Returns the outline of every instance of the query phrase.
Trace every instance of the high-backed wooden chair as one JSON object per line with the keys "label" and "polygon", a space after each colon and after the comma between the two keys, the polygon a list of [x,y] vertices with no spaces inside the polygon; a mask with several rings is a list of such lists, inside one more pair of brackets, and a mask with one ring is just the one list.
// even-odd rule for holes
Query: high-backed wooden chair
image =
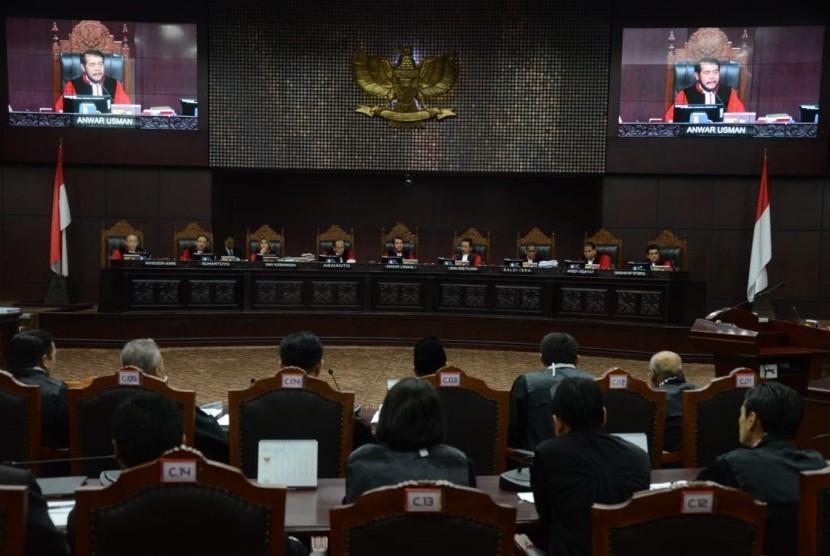
{"label": "high-backed wooden chair", "polygon": [[24,556],[28,554],[26,547],[26,537],[28,506],[28,495],[26,486],[10,485],[1,485],[0,490],[0,556]]}
{"label": "high-backed wooden chair", "polygon": [[479,254],[484,265],[490,265],[490,233],[482,234],[472,226],[462,233],[454,232],[453,243],[453,255],[459,255],[461,252],[461,241],[467,237],[472,240],[472,252]]}
{"label": "high-backed wooden chair", "polygon": [[270,250],[278,257],[283,257],[285,252],[284,237],[284,228],[279,233],[265,223],[252,233],[249,228],[246,232],[245,255],[248,259],[251,254],[259,251],[259,242],[263,237],[268,238]]}
{"label": "high-backed wooden chair", "polygon": [[124,556],[154,554],[249,554],[282,555],[285,542],[284,532],[286,489],[279,486],[254,484],[243,476],[238,469],[205,459],[197,450],[180,448],[169,451],[156,461],[131,468],[123,472],[115,483],[105,487],[82,487],[76,491],[76,554],[118,554]]}
{"label": "high-backed wooden chair", "polygon": [[823,469],[811,471],[803,471],[799,473],[798,528],[798,549],[797,553],[801,556],[820,556],[830,554],[830,466]]}
{"label": "high-backed wooden chair", "polygon": [[108,264],[109,259],[114,250],[118,249],[126,245],[126,236],[130,234],[138,236],[140,249],[145,249],[144,240],[144,234],[141,227],[135,228],[125,220],[120,220],[107,229],[102,224],[101,235],[101,268],[105,268]]}
{"label": "high-backed wooden chair", "polygon": [[404,245],[404,251],[408,251],[412,254],[413,258],[418,258],[419,252],[419,241],[417,227],[415,232],[411,232],[408,227],[401,222],[397,222],[388,232],[382,227],[380,242],[380,255],[385,256],[389,250],[394,248],[394,238],[399,237],[403,239]]}
{"label": "high-backed wooden chair", "polygon": [[605,228],[602,228],[589,237],[586,231],[584,241],[590,241],[595,244],[597,252],[609,255],[615,268],[622,268],[622,264],[624,260],[623,247],[623,240],[622,235],[617,236]]}
{"label": "high-backed wooden chair", "polygon": [[729,375],[714,379],[706,386],[700,389],[683,391],[682,467],[707,467],[718,456],[739,447],[738,419],[746,391],[759,383],[760,379],[756,371],[748,368],[736,368]]}
{"label": "high-backed wooden chair", "polygon": [[695,63],[702,57],[713,57],[721,61],[720,74],[720,82],[736,90],[741,99],[745,99],[749,87],[750,75],[749,71],[750,53],[749,38],[746,30],[742,32],[740,47],[734,47],[725,33],[717,28],[705,27],[699,29],[692,34],[680,49],[675,47],[676,38],[672,29],[667,40],[668,47],[666,64],[665,101],[666,109],[672,104],[678,92],[682,89],[692,85],[696,82],[694,71]]}
{"label": "high-backed wooden chair", "polygon": [[594,504],[592,508],[592,532],[593,556],[635,556],[676,552],[681,544],[684,554],[726,554],[737,556],[759,556],[763,553],[766,507],[764,503],[753,500],[750,494],[736,489],[724,487],[712,482],[690,482],[686,486],[635,493],[630,500],[616,505]]}
{"label": "high-backed wooden chair", "polygon": [[446,366],[435,374],[421,377],[435,387],[443,406],[446,424],[446,432],[445,443],[459,449],[474,461],[477,474],[486,475],[500,474],[506,467],[507,433],[509,409],[509,391],[492,389],[483,380],[469,376],[457,367]]}
{"label": "high-backed wooden chair", "polygon": [[525,249],[528,243],[532,243],[536,245],[538,255],[544,260],[556,260],[555,232],[551,232],[550,236],[545,235],[539,228],[534,227],[528,233],[523,236],[517,231],[516,252],[516,258],[521,259],[525,257]]}
{"label": "high-backed wooden chair", "polygon": [[208,241],[208,251],[213,251],[214,247],[213,239],[213,235],[211,231],[202,227],[201,225],[195,222],[189,222],[183,229],[177,230],[174,229],[173,236],[173,254],[174,258],[180,257],[185,249],[195,247],[196,239],[201,235],[207,236]]}
{"label": "high-backed wooden chair", "polygon": [[318,227],[316,239],[317,253],[318,256],[332,251],[334,242],[339,239],[343,239],[345,246],[345,253],[351,253],[356,256],[355,249],[354,232],[352,228],[348,233],[338,225],[334,224],[321,233]]}
{"label": "high-backed wooden chair", "polygon": [[[68,389],[70,452],[70,458],[86,458],[113,455],[112,436],[110,426],[112,416],[121,401],[143,391],[152,391],[160,393],[173,400],[182,410],[185,436],[187,443],[192,444],[195,433],[195,392],[174,389],[162,380],[139,371],[128,369],[121,369],[113,374],[94,378],[86,387]],[[102,470],[114,469],[119,467],[113,457],[70,462],[72,475],[85,475],[97,478]]]}
{"label": "high-backed wooden chair", "polygon": [[647,439],[652,468],[657,469],[662,467],[666,409],[666,392],[653,389],[648,383],[633,376],[618,367],[609,370],[596,380],[601,389],[607,414],[605,429],[612,433],[644,433]]}
{"label": "high-backed wooden chair", "polygon": [[304,370],[296,367],[285,367],[274,376],[257,381],[246,389],[228,391],[228,400],[230,451],[230,463],[240,468],[247,477],[256,478],[259,441],[265,439],[316,439],[318,443],[318,478],[345,477],[346,462],[353,446],[354,413],[354,393],[335,390],[325,381],[307,375]]}
{"label": "high-backed wooden chair", "polygon": [[688,271],[688,262],[687,241],[685,235],[681,238],[677,236],[669,230],[665,229],[656,237],[648,241],[646,245],[657,245],[660,253],[661,259],[666,260],[670,260],[676,270],[684,271]]}
{"label": "high-backed wooden chair", "polygon": [[444,481],[409,481],[398,485],[373,489],[360,496],[355,503],[330,509],[330,556],[390,554],[427,554],[437,556],[465,554],[507,556],[512,555],[516,508],[498,504],[487,494],[479,490],[453,485]]}
{"label": "high-backed wooden chair", "polygon": [[67,39],[59,39],[60,30],[54,21],[51,28],[53,65],[52,78],[53,88],[56,98],[62,93],[64,85],[69,81],[82,75],[83,71],[80,62],[80,54],[89,49],[96,49],[104,53],[105,75],[121,81],[126,92],[132,96],[133,92],[132,73],[132,61],[130,57],[129,34],[126,23],[121,28],[121,40],[116,41],[108,28],[99,21],[93,20],[83,20],[74,26]]}
{"label": "high-backed wooden chair", "polygon": [[[5,421],[0,429],[0,461],[36,461],[41,459],[41,392],[38,386],[25,384],[16,380],[11,374],[0,370],[0,413]],[[35,474],[39,475],[40,466],[36,464],[29,466]]]}

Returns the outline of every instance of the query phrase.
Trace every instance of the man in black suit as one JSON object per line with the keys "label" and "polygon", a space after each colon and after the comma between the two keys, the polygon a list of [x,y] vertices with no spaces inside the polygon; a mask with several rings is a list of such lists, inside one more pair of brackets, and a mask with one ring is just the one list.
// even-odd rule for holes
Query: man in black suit
{"label": "man in black suit", "polygon": [[235,246],[235,240],[232,236],[228,236],[224,241],[223,247],[220,251],[219,255],[220,257],[229,256],[241,258],[241,253]]}
{"label": "man in black suit", "polygon": [[[193,446],[200,451],[209,459],[229,464],[229,442],[227,433],[222,429],[215,418],[209,415],[197,406],[195,413],[195,437],[193,441]],[[147,338],[132,340],[123,346],[120,356],[121,367],[129,367],[141,370],[145,373],[166,380],[168,376],[165,370],[163,357],[154,339]]]}
{"label": "man in black suit", "polygon": [[56,529],[49,515],[46,501],[33,473],[29,470],[0,465],[0,485],[18,485],[28,487],[28,509],[26,529],[26,554],[41,556],[64,556],[69,554],[69,547],[63,534]]}
{"label": "man in black suit", "polygon": [[66,448],[68,444],[68,407],[67,396],[68,388],[65,382],[51,378],[50,373],[55,366],[57,353],[52,333],[43,329],[34,329],[21,332],[13,337],[8,346],[7,359],[7,369],[18,381],[31,385],[39,386],[41,391],[42,437],[42,445],[54,449]]}
{"label": "man in black suit", "polygon": [[650,459],[646,452],[633,444],[612,435],[604,429],[606,413],[600,388],[593,378],[567,377],[560,382],[553,395],[551,407],[555,436],[537,445],[531,471],[531,485],[542,529],[548,536],[548,554],[567,555],[591,555],[591,507],[594,503],[615,504],[628,500],[634,492],[650,488]]}

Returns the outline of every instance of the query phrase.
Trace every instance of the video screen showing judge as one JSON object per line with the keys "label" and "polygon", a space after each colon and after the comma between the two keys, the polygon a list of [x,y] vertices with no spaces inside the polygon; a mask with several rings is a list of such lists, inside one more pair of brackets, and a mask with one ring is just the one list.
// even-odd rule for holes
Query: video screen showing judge
{"label": "video screen showing judge", "polygon": [[688,104],[699,105],[703,104],[724,106],[726,112],[746,112],[746,108],[736,90],[720,82],[720,74],[721,62],[715,57],[703,57],[695,63],[694,72],[696,82],[692,85],[680,90],[677,94],[673,104],[669,106],[664,119],[668,122],[674,121],[674,106],[678,104]]}
{"label": "video screen showing judge", "polygon": [[95,49],[89,49],[80,54],[80,60],[82,75],[67,82],[60,97],[55,102],[55,112],[64,112],[64,95],[89,95],[109,97],[113,104],[132,104],[131,100],[120,81],[105,75],[104,53]]}

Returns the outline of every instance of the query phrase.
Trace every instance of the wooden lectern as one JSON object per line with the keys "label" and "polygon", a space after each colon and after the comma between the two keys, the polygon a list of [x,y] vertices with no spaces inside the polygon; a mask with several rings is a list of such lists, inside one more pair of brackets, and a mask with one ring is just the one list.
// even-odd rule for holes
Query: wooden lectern
{"label": "wooden lectern", "polygon": [[[830,332],[804,325],[776,319],[764,319],[743,308],[731,308],[713,312],[704,319],[697,319],[691,329],[690,338],[699,351],[710,352],[714,355],[716,377],[724,376],[737,367],[747,367],[759,370],[761,378],[773,378],[794,388],[803,394],[807,391],[808,381],[821,378],[821,357],[830,353]],[[777,377],[772,377],[762,366],[776,365]]]}

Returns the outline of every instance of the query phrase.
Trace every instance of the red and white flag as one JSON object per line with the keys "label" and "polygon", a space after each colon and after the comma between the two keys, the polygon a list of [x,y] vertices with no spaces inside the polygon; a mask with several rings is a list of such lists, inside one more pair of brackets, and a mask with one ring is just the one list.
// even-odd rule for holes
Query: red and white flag
{"label": "red and white flag", "polygon": [[772,254],[770,205],[768,187],[767,158],[765,151],[757,204],[750,264],[747,288],[747,300],[751,302],[757,293],[767,288],[768,284],[766,265],[770,262]]}
{"label": "red and white flag", "polygon": [[53,272],[64,276],[68,276],[68,259],[66,229],[71,222],[71,217],[63,174],[63,152],[62,143],[59,147],[57,167],[54,182],[51,227],[50,265]]}

